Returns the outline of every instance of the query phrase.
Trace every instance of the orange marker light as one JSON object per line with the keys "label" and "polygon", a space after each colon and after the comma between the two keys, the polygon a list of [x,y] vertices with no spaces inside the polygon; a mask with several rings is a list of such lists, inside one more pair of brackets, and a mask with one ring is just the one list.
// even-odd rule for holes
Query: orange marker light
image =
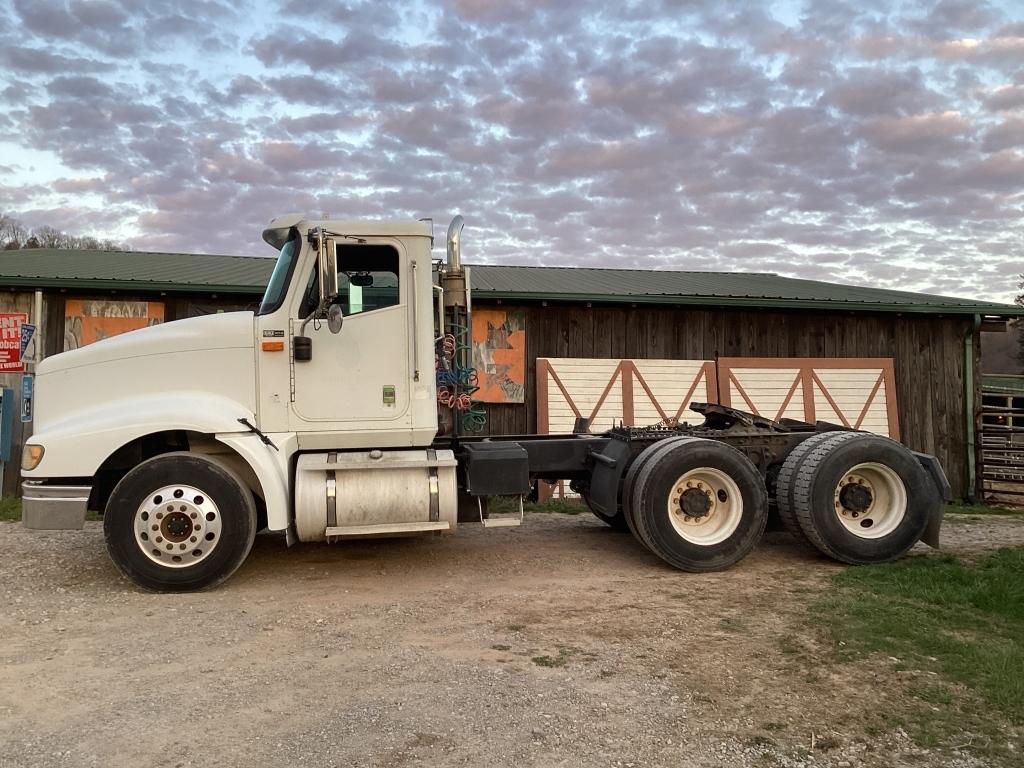
{"label": "orange marker light", "polygon": [[284,341],[262,341],[262,351],[277,352],[284,351]]}

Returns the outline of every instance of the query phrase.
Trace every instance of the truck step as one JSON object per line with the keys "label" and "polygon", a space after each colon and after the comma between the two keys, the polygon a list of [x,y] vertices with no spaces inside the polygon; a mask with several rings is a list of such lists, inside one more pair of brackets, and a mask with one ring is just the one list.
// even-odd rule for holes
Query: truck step
{"label": "truck step", "polygon": [[366,537],[411,533],[449,530],[451,524],[447,521],[424,521],[420,522],[391,523],[366,525],[327,527],[325,534],[328,540],[335,538]]}
{"label": "truck step", "polygon": [[502,517],[504,518],[487,518],[482,521],[483,526],[489,528],[506,527],[513,527],[520,526],[523,521],[519,518]]}
{"label": "truck step", "polygon": [[487,528],[508,527],[513,527],[521,525],[524,517],[523,498],[519,495],[518,500],[518,515],[505,515],[498,517],[485,517],[484,514],[481,497],[477,497],[480,520],[483,526]]}

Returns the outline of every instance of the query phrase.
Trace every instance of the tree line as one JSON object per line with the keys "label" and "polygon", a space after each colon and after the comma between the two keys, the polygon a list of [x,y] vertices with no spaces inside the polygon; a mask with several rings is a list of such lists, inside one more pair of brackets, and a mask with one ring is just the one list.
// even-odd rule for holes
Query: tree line
{"label": "tree line", "polygon": [[56,249],[101,250],[131,250],[127,246],[112,240],[93,237],[72,235],[48,225],[30,228],[18,219],[6,214],[0,214],[0,250],[13,250],[47,248]]}

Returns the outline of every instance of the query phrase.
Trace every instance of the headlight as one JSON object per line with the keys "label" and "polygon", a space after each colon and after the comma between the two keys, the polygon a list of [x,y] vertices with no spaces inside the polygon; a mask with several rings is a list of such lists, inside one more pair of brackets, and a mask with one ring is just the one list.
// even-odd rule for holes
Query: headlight
{"label": "headlight", "polygon": [[38,466],[42,459],[44,454],[44,447],[39,444],[24,444],[21,466],[22,470],[27,471],[33,470]]}

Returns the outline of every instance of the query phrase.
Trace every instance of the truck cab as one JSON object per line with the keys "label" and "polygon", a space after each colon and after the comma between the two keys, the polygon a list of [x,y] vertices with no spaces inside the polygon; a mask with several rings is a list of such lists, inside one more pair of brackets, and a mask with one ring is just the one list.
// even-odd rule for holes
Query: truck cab
{"label": "truck cab", "polygon": [[[36,371],[37,405],[33,435],[23,453],[24,524],[32,528],[79,528],[88,508],[103,513],[108,533],[130,532],[111,553],[130,577],[151,587],[168,579],[186,588],[209,585],[204,571],[197,581],[187,575],[215,557],[228,533],[227,506],[243,509],[232,524],[247,530],[262,527],[286,532],[290,541],[455,529],[455,463],[451,451],[431,449],[439,427],[434,369],[440,290],[432,273],[432,227],[428,221],[309,221],[298,215],[276,218],[264,232],[264,240],[278,250],[277,261],[259,310],[188,319],[131,333],[43,360]],[[138,473],[156,476],[166,492],[128,490]],[[170,487],[200,468],[210,487],[225,487],[224,500],[195,482]],[[339,500],[348,514],[337,514]]]}

